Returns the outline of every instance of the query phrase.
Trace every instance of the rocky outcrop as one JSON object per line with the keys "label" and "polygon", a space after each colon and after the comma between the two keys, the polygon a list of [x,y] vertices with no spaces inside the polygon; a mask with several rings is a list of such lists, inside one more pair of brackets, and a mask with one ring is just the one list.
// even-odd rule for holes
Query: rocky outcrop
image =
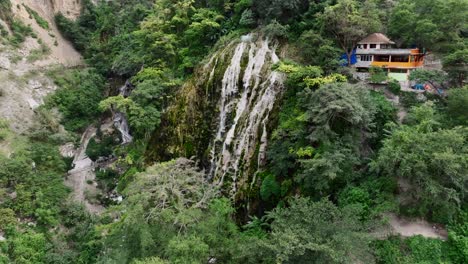
{"label": "rocky outcrop", "polygon": [[241,198],[251,186],[256,186],[256,180],[254,176],[265,159],[265,152],[269,137],[269,124],[274,112],[274,108],[283,91],[283,81],[285,77],[281,72],[272,71],[272,66],[279,61],[276,51],[275,42],[253,35],[247,35],[232,42],[216,52],[207,62],[196,71],[193,78],[184,85],[163,118],[163,127],[156,132],[149,146],[149,156],[158,161],[170,159],[178,156],[195,157],[200,161],[212,181],[220,186],[233,197]]}

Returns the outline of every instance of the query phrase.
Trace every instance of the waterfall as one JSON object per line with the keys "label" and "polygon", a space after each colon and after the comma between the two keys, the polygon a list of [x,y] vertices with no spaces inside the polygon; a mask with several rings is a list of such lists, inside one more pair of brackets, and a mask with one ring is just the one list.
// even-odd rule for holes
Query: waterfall
{"label": "waterfall", "polygon": [[[116,128],[121,134],[122,144],[127,144],[132,142],[133,138],[130,133],[129,128],[128,122],[126,117],[125,114],[119,111],[115,111],[113,114],[113,119],[114,125]],[[119,95],[126,97],[130,96],[130,95],[134,88],[134,86],[127,80],[125,84],[119,88]]]}
{"label": "waterfall", "polygon": [[[277,99],[283,90],[284,75],[269,68],[280,60],[268,40],[260,40],[256,42],[251,42],[250,37],[243,37],[241,42],[236,46],[229,64],[224,73],[220,89],[218,125],[210,150],[211,160],[210,177],[222,185],[226,177],[230,177],[232,184],[231,191],[235,194],[239,185],[245,183],[243,175],[251,166],[252,161],[262,163],[265,157],[268,135],[267,127],[268,119]],[[242,66],[246,58],[247,66]]]}

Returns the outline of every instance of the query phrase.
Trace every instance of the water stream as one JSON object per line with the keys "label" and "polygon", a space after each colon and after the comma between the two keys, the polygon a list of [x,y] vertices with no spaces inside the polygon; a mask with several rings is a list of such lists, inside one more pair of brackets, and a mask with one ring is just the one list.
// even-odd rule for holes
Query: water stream
{"label": "water stream", "polygon": [[[113,119],[114,125],[116,128],[121,134],[121,140],[123,145],[130,143],[133,141],[133,137],[131,136],[127,118],[126,118],[125,114],[119,111],[114,111],[113,115]],[[130,96],[130,95],[134,88],[134,86],[127,80],[125,84],[119,88],[119,95],[126,97]]]}

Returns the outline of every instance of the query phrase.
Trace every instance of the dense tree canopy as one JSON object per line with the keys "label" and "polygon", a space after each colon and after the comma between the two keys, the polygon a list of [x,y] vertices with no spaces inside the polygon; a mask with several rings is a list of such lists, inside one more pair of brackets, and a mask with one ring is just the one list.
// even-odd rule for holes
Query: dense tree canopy
{"label": "dense tree canopy", "polygon": [[[0,263],[37,264],[112,263],[121,264],[214,263],[468,263],[467,193],[468,181],[468,107],[467,68],[468,4],[466,0],[165,0],[129,0],[99,1],[83,0],[80,16],[73,20],[66,14],[55,14],[55,25],[83,56],[85,65],[71,69],[49,68],[46,75],[54,80],[58,89],[45,98],[45,106],[37,107],[34,125],[20,135],[11,130],[7,121],[0,120]],[[410,82],[431,84],[438,92],[408,92],[395,80],[387,80],[386,68],[370,68],[370,85],[354,78],[356,69],[344,66],[340,54],[345,53],[349,67],[353,50],[362,38],[377,31],[386,34],[401,48],[419,48],[442,62],[441,67],[413,70],[409,76]],[[84,152],[93,161],[91,175],[82,184],[98,190],[97,194],[84,193],[85,200],[93,199],[105,207],[100,214],[88,213],[88,204],[77,204],[67,199],[70,190],[64,185],[74,158],[61,156],[69,148],[79,149],[80,133],[89,126],[97,127]],[[17,49],[30,37],[39,39],[33,28],[11,14],[14,6],[9,0],[0,0],[1,52]],[[445,240],[420,236],[387,236],[389,215],[412,222],[416,216],[448,231]],[[244,141],[261,140],[252,146],[253,159],[246,148],[234,153],[240,142],[233,140],[223,145],[222,136],[237,136],[247,119],[235,117],[245,102],[244,115],[260,112],[258,108],[267,107],[272,110],[251,119],[262,119],[259,128],[245,135]],[[213,183],[212,172],[217,147],[224,149],[221,161],[230,160],[229,155],[240,155],[239,164],[228,164],[223,184]],[[133,142],[121,146],[116,139],[119,132],[110,125],[117,110],[127,118]],[[220,113],[227,109],[224,123],[237,122],[234,131],[217,130]],[[195,157],[178,157],[177,147],[198,151]],[[162,148],[173,156],[153,158],[149,153],[155,148]],[[131,92],[119,93],[122,82],[132,87]],[[184,119],[186,127],[171,126],[173,120]],[[15,56],[7,56],[10,63],[26,63]],[[29,72],[16,80],[26,85]],[[261,40],[268,40],[268,47],[257,47]],[[258,87],[266,87],[262,98],[258,93]],[[41,21],[38,14],[29,13],[33,19]],[[259,98],[271,105],[254,103]],[[222,95],[228,101],[220,108]],[[274,89],[276,100],[268,100]],[[181,144],[173,148],[172,139]],[[155,134],[161,135],[155,140],[149,140]],[[245,48],[242,57],[236,52]],[[185,111],[192,118],[183,118]],[[244,165],[251,158],[251,166]]]}

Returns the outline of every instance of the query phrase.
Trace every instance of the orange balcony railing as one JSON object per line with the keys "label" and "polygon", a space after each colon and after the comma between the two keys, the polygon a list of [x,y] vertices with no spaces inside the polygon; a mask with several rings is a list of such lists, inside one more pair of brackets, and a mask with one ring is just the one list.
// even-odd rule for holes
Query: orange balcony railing
{"label": "orange balcony railing", "polygon": [[386,62],[376,61],[372,61],[371,66],[389,68],[413,68],[422,67],[424,63],[423,61],[407,62]]}

